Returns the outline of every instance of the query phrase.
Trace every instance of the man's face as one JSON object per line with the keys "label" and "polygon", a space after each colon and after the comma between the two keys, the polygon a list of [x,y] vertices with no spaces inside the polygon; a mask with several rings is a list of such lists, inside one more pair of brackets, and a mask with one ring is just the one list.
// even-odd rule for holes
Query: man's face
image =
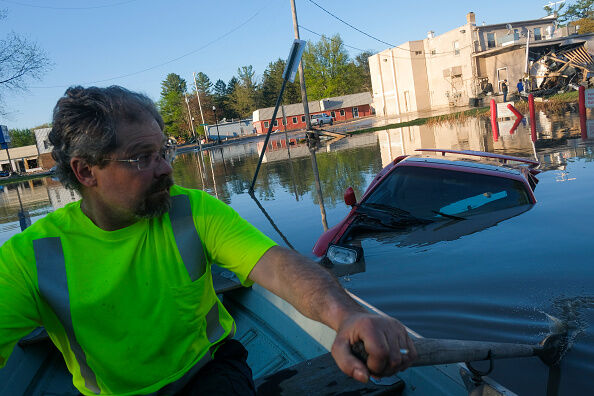
{"label": "man's face", "polygon": [[[109,161],[106,166],[100,169],[96,168],[97,186],[95,190],[96,197],[101,208],[108,211],[109,216],[117,216],[123,219],[134,218],[144,218],[160,216],[169,210],[170,204],[169,189],[173,185],[171,165],[158,155],[154,159],[146,169],[139,170],[136,162],[129,162]],[[117,125],[117,149],[107,157],[122,160],[135,159],[143,155],[149,155],[160,152],[166,140],[156,120],[148,115],[139,122],[122,122]]]}

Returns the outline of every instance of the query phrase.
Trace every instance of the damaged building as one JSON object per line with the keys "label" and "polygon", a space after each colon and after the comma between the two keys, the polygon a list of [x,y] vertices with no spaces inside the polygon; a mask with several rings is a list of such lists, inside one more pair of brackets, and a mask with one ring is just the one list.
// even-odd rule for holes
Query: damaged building
{"label": "damaged building", "polygon": [[591,54],[594,49],[594,34],[577,35],[575,27],[557,27],[557,17],[551,16],[538,19],[488,25],[477,25],[474,12],[466,15],[466,24],[440,35],[430,31],[426,39],[407,42],[399,46],[385,50],[369,57],[375,111],[379,115],[389,116],[453,106],[480,105],[483,97],[490,94],[501,102],[502,82],[507,79],[510,97],[514,95],[518,81],[522,79],[527,89],[543,93],[589,83],[594,74]]}

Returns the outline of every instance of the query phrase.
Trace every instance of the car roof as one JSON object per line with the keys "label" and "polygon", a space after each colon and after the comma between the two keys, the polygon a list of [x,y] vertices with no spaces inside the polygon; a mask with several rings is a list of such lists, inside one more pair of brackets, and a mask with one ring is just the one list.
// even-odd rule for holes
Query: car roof
{"label": "car roof", "polygon": [[500,172],[516,176],[521,176],[522,172],[515,166],[508,164],[503,164],[494,159],[480,158],[475,158],[461,155],[459,156],[456,155],[448,156],[447,160],[445,157],[428,154],[421,155],[409,156],[399,163],[403,165],[405,164],[414,165],[417,163],[423,163],[428,165],[432,164],[439,165],[447,165],[480,170]]}

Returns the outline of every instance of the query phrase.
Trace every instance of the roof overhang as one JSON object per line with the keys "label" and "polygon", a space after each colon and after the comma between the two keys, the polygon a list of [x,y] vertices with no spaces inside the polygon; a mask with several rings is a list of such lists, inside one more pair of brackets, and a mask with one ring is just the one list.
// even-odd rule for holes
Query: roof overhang
{"label": "roof overhang", "polygon": [[[534,41],[529,44],[530,48],[538,48],[556,45],[562,46],[574,44],[580,44],[586,42],[588,37],[594,36],[591,34],[585,34],[583,35],[576,35],[553,39]],[[526,43],[524,41],[523,43],[513,44],[507,46],[494,48],[492,49],[472,54],[472,57],[485,57],[499,54],[526,47]]]}

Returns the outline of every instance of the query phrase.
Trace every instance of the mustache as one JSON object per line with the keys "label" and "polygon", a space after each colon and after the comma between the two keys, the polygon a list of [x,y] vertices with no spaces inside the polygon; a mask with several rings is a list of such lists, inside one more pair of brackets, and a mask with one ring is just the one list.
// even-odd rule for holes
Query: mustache
{"label": "mustache", "polygon": [[173,183],[173,178],[170,176],[163,176],[163,177],[157,180],[151,187],[148,192],[149,194],[159,192],[165,189],[168,189],[173,186],[174,182]]}

